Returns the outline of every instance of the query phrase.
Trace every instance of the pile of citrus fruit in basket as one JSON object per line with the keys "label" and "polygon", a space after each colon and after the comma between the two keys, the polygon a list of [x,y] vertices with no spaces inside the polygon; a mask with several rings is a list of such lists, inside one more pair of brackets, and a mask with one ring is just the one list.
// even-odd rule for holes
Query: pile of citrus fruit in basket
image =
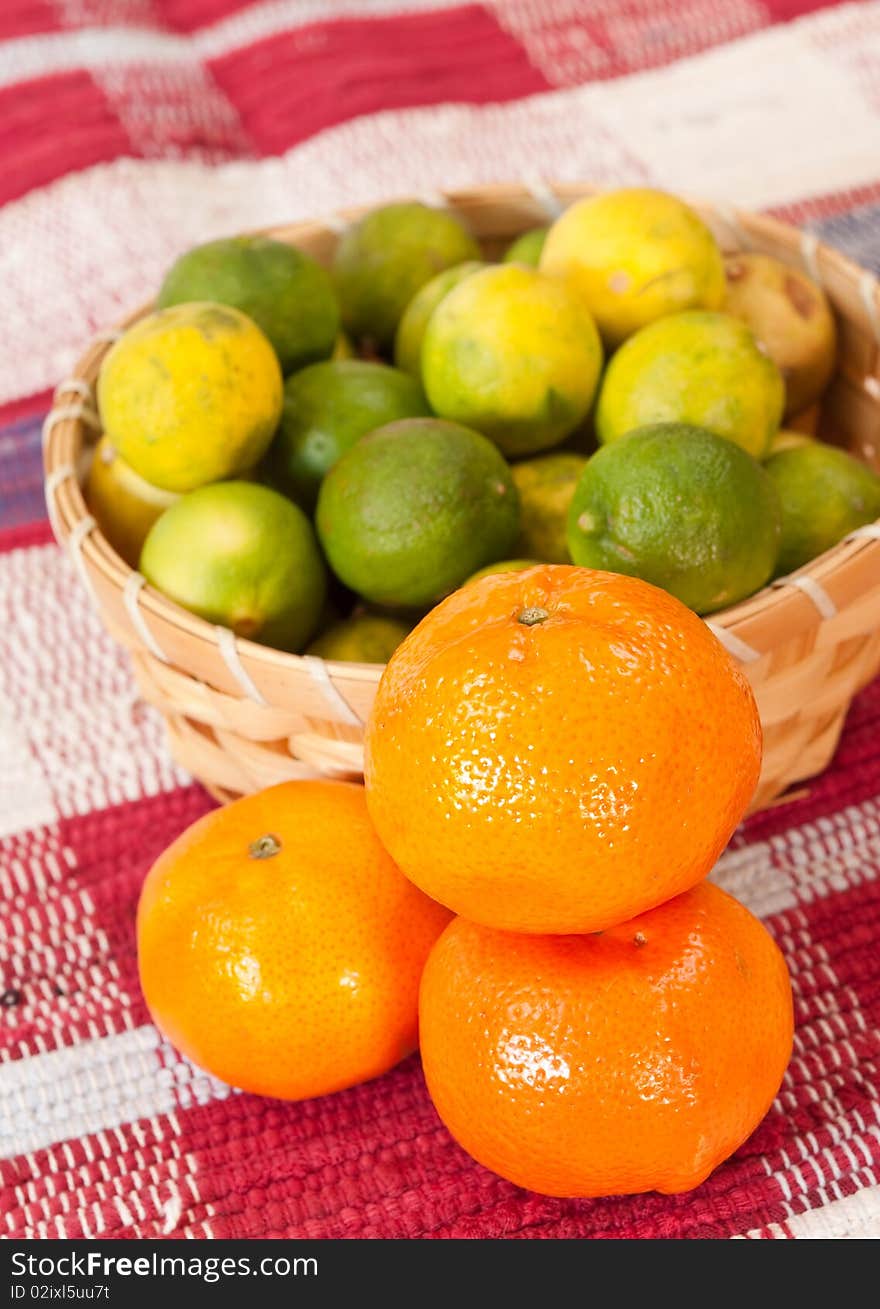
{"label": "pile of citrus fruit in basket", "polygon": [[384,1073],[419,1046],[428,1091],[444,1124],[472,1156],[507,1179],[546,1194],[574,1197],[694,1188],[747,1139],[773,1103],[792,1051],[792,994],[785,962],[764,925],[707,878],[751,800],[761,767],[761,727],[750,685],[701,617],[745,598],[880,514],[880,478],[807,430],[836,363],[835,321],[823,292],[799,271],[751,253],[725,259],[701,217],[672,195],[626,189],[575,203],[549,230],[525,233],[494,263],[455,214],[410,203],[377,208],[345,231],[327,270],[295,247],[258,236],[215,242],[184,254],[164,278],[156,310],[130,328],[106,356],[97,387],[104,434],[95,452],[86,494],[109,539],[155,588],[197,615],[283,650],[386,665],[365,732],[365,783],[289,781],[209,813],[174,842],[147,874],[137,917],[139,968],[145,998],[158,1028],[195,1062],[242,1090],[294,1100],[337,1092]]}
{"label": "pile of citrus fruit in basket", "polygon": [[723,257],[709,228],[691,208],[670,194],[624,189],[576,202],[547,230],[528,232],[492,263],[458,215],[411,202],[374,209],[345,232],[327,269],[295,246],[258,235],[215,241],[183,253],[161,282],[156,309],[127,330],[103,361],[97,386],[104,435],[95,449],[85,493],[95,517],[118,552],[172,601],[239,635],[287,651],[382,664],[419,616],[478,573],[568,562],[643,578],[667,590],[699,614],[712,614],[804,564],[880,513],[880,478],[848,454],[809,435],[836,361],[836,323],[823,291],[800,271],[757,253]]}

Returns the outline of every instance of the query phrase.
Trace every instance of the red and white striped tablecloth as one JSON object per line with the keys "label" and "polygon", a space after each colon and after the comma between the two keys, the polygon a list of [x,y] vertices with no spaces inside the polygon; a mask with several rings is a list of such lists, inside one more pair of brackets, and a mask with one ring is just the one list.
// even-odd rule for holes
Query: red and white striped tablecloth
{"label": "red and white striped tablecloth", "polygon": [[796,1053],[776,1103],[755,1136],[701,1188],[685,1196],[557,1201],[522,1192],[479,1167],[456,1146],[435,1117],[415,1058],[369,1086],[295,1106],[234,1093],[181,1058],[151,1026],[137,984],[132,921],[141,878],[159,850],[212,802],[168,757],[158,716],[138,700],[124,657],[104,633],[70,565],[50,539],[40,488],[39,431],[51,386],[63,376],[84,340],[150,293],[173,255],[199,239],[398,195],[514,178],[639,182],[785,214],[874,269],[880,268],[880,1],[835,5],[816,0],[491,0],[467,5],[411,0],[5,0],[0,7],[0,874],[0,1235],[19,1237],[866,1237],[880,1235],[880,947],[880,683],[857,699],[834,765],[800,799],[752,819],[737,835],[714,875],[764,917],[787,955],[797,995]]}

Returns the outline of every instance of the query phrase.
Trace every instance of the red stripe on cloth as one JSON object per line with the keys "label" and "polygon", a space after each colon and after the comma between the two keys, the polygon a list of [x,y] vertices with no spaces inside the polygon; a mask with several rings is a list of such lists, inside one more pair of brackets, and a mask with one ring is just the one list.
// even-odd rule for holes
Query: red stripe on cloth
{"label": "red stripe on cloth", "polygon": [[52,400],[52,390],[47,390],[28,396],[22,397],[0,406],[0,431],[7,425],[20,419],[47,412],[51,406]]}
{"label": "red stripe on cloth", "polygon": [[46,520],[22,525],[0,530],[0,554],[18,549],[49,544],[54,539],[50,523]]}
{"label": "red stripe on cloth", "polygon": [[279,152],[325,128],[361,115],[391,109],[451,101],[475,103],[510,100],[547,89],[548,81],[531,65],[523,48],[480,6],[468,5],[460,8],[386,18],[337,20],[310,24],[269,38],[215,59],[208,67],[237,110],[256,148],[265,155]]}
{"label": "red stripe on cloth", "polygon": [[5,0],[0,7],[0,41],[59,29],[61,25],[57,15],[56,6],[49,0]]}
{"label": "red stripe on cloth", "polygon": [[214,805],[201,787],[193,786],[59,822],[50,827],[0,840],[0,885],[7,921],[17,915],[17,947],[3,973],[3,987],[16,992],[16,1002],[3,1009],[0,1027],[0,1050],[15,1059],[144,1024],[149,1020],[138,982],[134,932],[135,911],[143,878],[156,857],[186,827]]}
{"label": "red stripe on cloth", "polygon": [[[219,21],[224,18],[251,7],[253,0],[152,0],[153,7],[159,15],[164,25],[182,32],[190,32]],[[406,9],[406,0],[400,0],[400,9]],[[295,16],[291,14],[291,26],[295,21]]]}
{"label": "red stripe on cloth", "polygon": [[4,159],[0,173],[0,205],[65,174],[131,152],[131,145],[125,130],[112,112],[105,98],[88,73],[77,71],[49,76],[0,89],[0,156]]}
{"label": "red stripe on cloth", "polygon": [[[414,1061],[378,1081],[321,1101],[291,1106],[244,1096],[180,1113],[183,1141],[197,1165],[199,1194],[212,1205],[214,1235],[232,1237],[497,1238],[527,1235],[583,1237],[727,1236],[779,1214],[777,1186],[768,1183],[760,1159],[761,1137],[758,1133],[738,1157],[688,1197],[645,1196],[587,1201],[556,1200],[525,1192],[482,1168],[450,1138],[430,1104],[418,1064]],[[260,1195],[258,1212],[247,1198]],[[226,1139],[226,1152],[213,1144]]]}
{"label": "red stripe on cloth", "polygon": [[[771,22],[776,23],[789,22],[826,8],[834,7],[841,0],[761,0],[761,6],[766,12]],[[855,3],[862,3],[866,0],[855,0]]]}

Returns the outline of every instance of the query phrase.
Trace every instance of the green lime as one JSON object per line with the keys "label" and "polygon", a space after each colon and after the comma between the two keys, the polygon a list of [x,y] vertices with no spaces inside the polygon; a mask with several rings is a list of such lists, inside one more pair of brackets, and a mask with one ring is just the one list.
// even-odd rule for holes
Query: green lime
{"label": "green lime", "polygon": [[317,638],[309,646],[306,652],[329,660],[377,664],[384,664],[411,629],[408,625],[395,618],[371,614],[360,614],[338,622]]}
{"label": "green lime", "polygon": [[421,347],[427,324],[434,310],[448,293],[474,272],[484,267],[483,263],[472,260],[443,271],[420,288],[408,305],[398,325],[395,337],[394,356],[396,366],[416,377],[421,378]]}
{"label": "green lime", "polygon": [[762,465],[733,443],[702,429],[677,422],[644,427],[599,450],[588,462],[569,510],[568,545],[575,564],[633,575],[664,588],[698,613],[709,613],[740,600],[759,589],[773,575],[780,538],[780,504],[773,481]]}
{"label": "green lime", "polygon": [[390,366],[358,360],[323,361],[300,371],[285,382],[282,419],[266,460],[269,479],[310,512],[314,509],[322,479],[340,456],[369,431],[397,419],[431,414],[420,385],[414,378]]}
{"label": "green lime", "polygon": [[880,517],[880,477],[867,466],[842,450],[813,441],[780,451],[767,460],[764,466],[778,489],[782,510],[782,531],[777,573],[783,575],[794,571],[835,545],[851,531]]}
{"label": "green lime", "polygon": [[558,444],[584,420],[594,396],[603,360],[598,331],[583,304],[559,283],[521,264],[493,265],[471,275],[447,295],[431,315],[422,344],[422,376],[429,401],[436,413],[485,433],[508,456],[525,455]]}
{"label": "green lime", "polygon": [[541,565],[541,561],[534,559],[507,559],[488,565],[472,574],[464,584],[468,585],[487,576],[504,573],[519,572]]}
{"label": "green lime", "polygon": [[537,268],[540,260],[549,229],[548,227],[539,227],[527,231],[513,241],[503,255],[503,262],[508,263],[512,262],[521,263]]}
{"label": "green lime", "polygon": [[523,556],[551,563],[570,563],[567,541],[568,510],[578,482],[587,463],[587,458],[576,453],[558,452],[518,463],[511,470],[520,498],[520,534],[516,545]]}
{"label": "green lime", "polygon": [[182,497],[167,509],[150,530],[141,553],[140,570],[149,583],[177,603],[210,622],[231,628],[238,635],[284,650],[299,651],[315,631],[326,595],[326,572],[312,527],[302,510],[274,490],[254,483],[231,480],[202,487]]}
{"label": "green lime", "polygon": [[333,259],[333,276],[341,304],[344,327],[356,339],[366,338],[381,349],[391,345],[400,317],[419,288],[441,271],[468,260],[481,259],[478,243],[454,214],[415,202],[387,204],[368,213],[342,236]]}
{"label": "green lime", "polygon": [[165,276],[157,301],[159,309],[189,301],[211,301],[233,306],[249,316],[262,329],[275,350],[285,374],[332,354],[339,326],[339,310],[330,276],[315,260],[292,245],[259,235],[217,240],[195,247],[179,257]]}
{"label": "green lime", "polygon": [[781,419],[784,401],[784,384],[776,365],[759,349],[749,327],[728,315],[709,311],[689,311],[659,319],[632,335],[612,357],[604,377],[595,413],[598,439],[604,445],[647,423],[678,422],[704,427],[742,447],[757,458],[763,457]]}
{"label": "green lime", "polygon": [[331,468],[320,490],[316,519],[319,536],[332,568],[350,588],[374,603],[396,607],[428,605],[448,594],[479,568],[508,554],[519,529],[518,499],[510,470],[495,446],[481,435],[459,425],[435,419],[406,419],[382,427],[362,438]]}

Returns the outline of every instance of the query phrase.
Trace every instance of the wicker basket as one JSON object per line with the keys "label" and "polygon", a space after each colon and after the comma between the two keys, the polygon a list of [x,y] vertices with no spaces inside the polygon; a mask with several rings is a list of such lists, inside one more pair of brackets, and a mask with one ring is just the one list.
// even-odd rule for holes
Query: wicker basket
{"label": "wicker basket", "polygon": [[[314,776],[359,777],[362,766],[362,732],[381,671],[380,666],[329,662],[282,653],[239,638],[186,612],[149,587],[113,551],[88,512],[80,489],[85,453],[100,431],[93,390],[102,359],[118,331],[102,334],[83,355],[69,379],[60,385],[44,430],[47,505],[56,535],[70,550],[111,634],[128,648],[142,695],[164,713],[174,757],[222,801],[286,779]],[[804,569],[713,617],[709,625],[744,668],[756,693],[764,729],[765,762],[752,808],[764,807],[794,783],[819,773],[831,759],[852,696],[880,670],[880,523],[859,530]],[[876,279],[812,237],[769,218],[696,203],[726,251],[752,248],[803,267],[826,289],[840,321],[839,370],[814,420],[820,434],[876,466],[880,460],[880,290]],[[520,232],[556,216],[566,204],[596,189],[579,185],[540,186],[496,185],[430,198],[459,212],[492,256]],[[356,209],[322,222],[303,223],[271,232],[327,261],[344,226],[364,212]]]}

